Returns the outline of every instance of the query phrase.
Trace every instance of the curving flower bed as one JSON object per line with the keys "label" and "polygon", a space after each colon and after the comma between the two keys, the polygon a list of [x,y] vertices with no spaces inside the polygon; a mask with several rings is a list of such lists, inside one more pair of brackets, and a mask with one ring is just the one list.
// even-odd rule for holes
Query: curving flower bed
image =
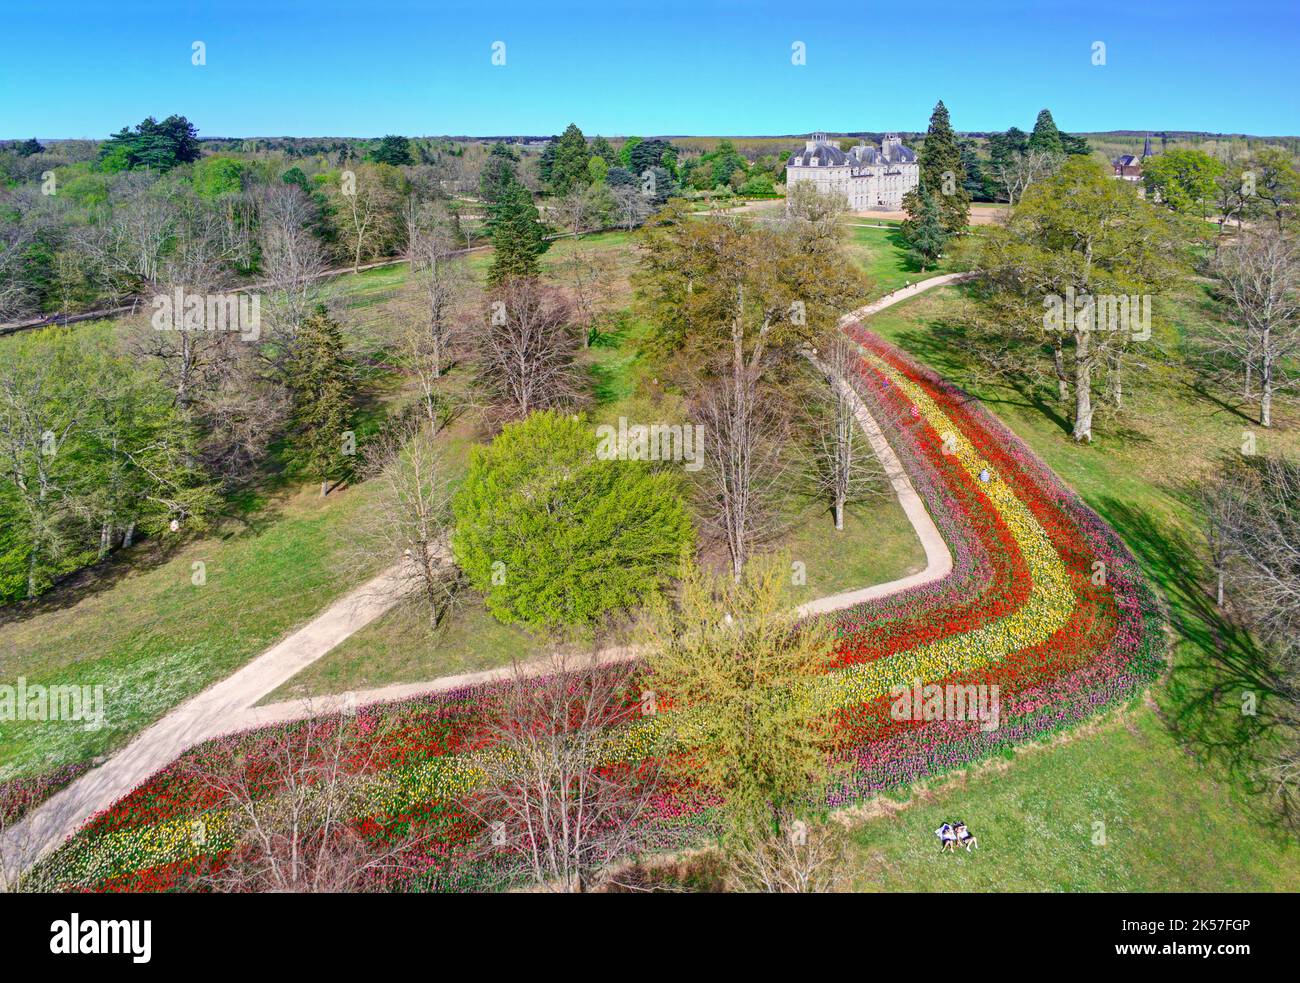
{"label": "curving flower bed", "polygon": [[[834,720],[840,777],[825,797],[832,808],[1041,739],[1137,692],[1161,669],[1163,637],[1160,607],[1119,538],[1016,438],[973,399],[855,324],[847,330],[863,351],[855,385],[877,418],[954,556],[953,570],[942,580],[833,615],[837,639],[834,669],[809,690],[815,705]],[[427,867],[441,873],[440,886],[474,887],[474,864],[459,865],[460,846],[480,834],[479,826],[457,805],[478,780],[480,755],[493,753],[483,734],[483,709],[500,689],[487,685],[360,711],[355,717],[320,719],[290,726],[290,732],[318,737],[344,727],[374,811],[355,820],[366,835],[384,836],[411,823],[437,832]],[[163,890],[185,885],[230,848],[228,823],[212,792],[188,777],[190,764],[234,747],[254,762],[270,736],[253,731],[192,750],[94,819],[52,861],[68,880],[109,890]],[[987,728],[975,719],[894,719],[891,689],[925,683],[999,688],[999,727]],[[662,717],[653,717],[610,734],[606,765],[627,768],[651,754],[662,753]],[[705,823],[714,803],[689,788],[663,795],[656,820],[668,836]],[[398,726],[376,737],[379,714]],[[192,835],[199,818],[204,836]]]}

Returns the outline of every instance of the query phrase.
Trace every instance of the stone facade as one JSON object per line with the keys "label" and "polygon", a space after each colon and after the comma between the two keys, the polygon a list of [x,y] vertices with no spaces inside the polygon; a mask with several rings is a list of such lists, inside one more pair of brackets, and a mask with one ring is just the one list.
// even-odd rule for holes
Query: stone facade
{"label": "stone facade", "polygon": [[919,168],[914,150],[904,147],[895,133],[886,135],[880,147],[859,144],[846,152],[830,141],[825,133],[816,133],[806,142],[804,150],[795,152],[787,161],[787,188],[797,181],[811,181],[820,191],[843,195],[851,211],[885,210],[894,211],[901,209],[903,196],[919,184]]}

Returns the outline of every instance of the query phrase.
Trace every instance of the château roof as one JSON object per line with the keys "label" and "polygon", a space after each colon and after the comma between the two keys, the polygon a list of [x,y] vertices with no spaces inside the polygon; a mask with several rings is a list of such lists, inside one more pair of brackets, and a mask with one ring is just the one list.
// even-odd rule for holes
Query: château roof
{"label": "ch\u00e2teau roof", "polygon": [[842,166],[848,163],[848,155],[837,147],[826,143],[818,143],[815,147],[798,151],[789,158],[786,166]]}
{"label": "ch\u00e2teau roof", "polygon": [[915,163],[916,159],[915,151],[903,146],[891,135],[881,148],[864,144],[852,147],[847,153],[827,140],[825,134],[817,133],[809,140],[803,149],[792,154],[786,162],[788,167],[839,166],[851,165],[862,166],[881,164]]}

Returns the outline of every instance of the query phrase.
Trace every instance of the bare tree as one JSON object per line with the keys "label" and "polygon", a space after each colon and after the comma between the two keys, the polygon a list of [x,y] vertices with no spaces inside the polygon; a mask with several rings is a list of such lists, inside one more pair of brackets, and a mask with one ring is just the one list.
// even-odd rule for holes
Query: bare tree
{"label": "bare tree", "polygon": [[1288,817],[1300,827],[1300,465],[1280,458],[1248,458],[1231,465],[1203,494],[1213,505],[1209,516],[1234,608],[1264,644],[1270,656],[1267,681],[1271,698],[1265,706],[1278,726],[1278,739],[1265,745],[1265,771]]}
{"label": "bare tree", "polygon": [[397,197],[382,173],[372,166],[362,165],[354,171],[344,171],[334,198],[339,218],[339,233],[351,255],[354,273],[358,271],[363,258],[377,254],[392,240],[398,207]]}
{"label": "bare tree", "polygon": [[[430,834],[412,829],[382,837],[367,837],[357,822],[375,811],[366,786],[368,775],[380,768],[384,734],[395,726],[382,714],[367,717],[365,740],[349,740],[358,718],[347,716],[309,720],[297,725],[272,729],[242,742],[219,742],[186,760],[185,773],[214,794],[216,809],[228,813],[233,840],[225,861],[202,874],[203,883],[222,892],[334,893],[384,891],[421,870],[420,853]],[[203,818],[192,823],[191,837],[203,844],[209,835]]]}
{"label": "bare tree", "polygon": [[738,580],[753,550],[778,535],[779,500],[789,468],[785,452],[789,439],[791,420],[779,400],[764,392],[746,369],[738,374],[723,374],[696,381],[691,405],[705,432],[705,453],[699,486],[703,520],[706,528],[726,546],[733,576]]}
{"label": "bare tree", "polygon": [[860,500],[880,488],[884,475],[883,466],[869,445],[858,416],[859,402],[852,387],[858,355],[852,341],[837,332],[827,338],[813,356],[814,362],[826,376],[830,389],[829,395],[815,421],[817,434],[813,457],[814,475],[821,491],[830,499],[836,530],[843,530],[844,506],[850,502]]}
{"label": "bare tree", "polygon": [[649,198],[636,184],[618,186],[613,189],[614,213],[619,224],[625,229],[630,231],[640,226],[654,209]]}
{"label": "bare tree", "polygon": [[[23,273],[28,259],[27,250],[35,238],[35,229],[24,221],[21,214],[13,221],[7,217],[9,207],[0,207],[0,320],[11,320],[32,312],[35,308],[35,298]],[[7,200],[0,202],[1,206],[8,206],[13,203],[13,196],[7,196]]]}
{"label": "bare tree", "polygon": [[[196,204],[184,212],[184,218],[179,222],[170,252],[157,268],[158,300],[170,306],[172,317],[160,326],[151,322],[135,338],[136,351],[158,360],[179,408],[189,409],[206,394],[225,365],[231,340],[236,334],[206,323],[188,324],[184,305],[196,301],[206,309],[207,295],[219,291],[228,283],[229,273],[219,218]],[[174,296],[178,290],[184,299],[181,309],[175,309]]]}
{"label": "bare tree", "polygon": [[795,238],[801,248],[807,250],[832,249],[843,237],[843,230],[840,224],[842,218],[848,211],[848,203],[843,195],[822,191],[812,182],[799,181],[789,188],[786,198],[786,213],[783,224],[787,233]]}
{"label": "bare tree", "polygon": [[261,195],[258,237],[261,252],[265,291],[265,301],[269,332],[287,357],[291,356],[294,340],[303,321],[321,300],[327,263],[324,249],[311,227],[317,219],[316,206],[300,187],[284,182],[274,182]]}
{"label": "bare tree", "polygon": [[436,426],[436,385],[450,365],[454,364],[463,344],[462,307],[470,293],[471,283],[460,252],[458,224],[443,204],[423,203],[412,208],[408,215],[408,255],[412,271],[422,286],[426,302],[427,320],[422,324],[411,324],[402,336],[406,365],[417,375],[431,426]]}
{"label": "bare tree", "polygon": [[1213,269],[1223,294],[1235,310],[1238,319],[1218,329],[1212,344],[1245,370],[1248,391],[1252,369],[1258,372],[1260,391],[1260,424],[1271,427],[1273,395],[1297,381],[1286,373],[1287,362],[1300,352],[1300,247],[1294,237],[1271,227],[1243,230],[1237,241],[1220,250]]}
{"label": "bare tree", "polygon": [[485,781],[468,806],[486,824],[485,850],[498,857],[507,879],[523,877],[548,890],[577,893],[597,886],[611,864],[651,845],[651,804],[663,790],[660,762],[652,756],[633,764],[609,761],[610,733],[642,723],[642,697],[632,662],[587,666],[557,653],[540,676],[516,664],[510,681],[489,707],[485,729],[496,752],[480,759]]}
{"label": "bare tree", "polygon": [[1022,154],[1010,154],[996,165],[995,172],[998,181],[1009,204],[1013,206],[1018,203],[1026,190],[1035,182],[1051,175],[1060,164],[1061,156],[1050,151],[1028,150]]}
{"label": "bare tree", "polygon": [[559,293],[533,280],[510,280],[488,296],[487,323],[478,332],[478,377],[490,400],[514,418],[522,418],[536,410],[574,405],[581,397],[581,376],[574,362],[581,342],[571,324],[571,310]]}
{"label": "bare tree", "polygon": [[732,844],[727,854],[728,869],[734,889],[770,893],[825,893],[835,888],[842,881],[841,866],[844,855],[844,831],[832,823],[814,823],[788,818],[781,823],[784,833],[742,839]]}
{"label": "bare tree", "polygon": [[109,214],[105,220],[85,226],[76,235],[78,249],[96,266],[103,290],[115,296],[133,291],[143,284],[147,288],[159,283],[164,261],[176,231],[177,210],[164,189],[152,183],[153,179],[138,171],[118,177],[109,194]]}
{"label": "bare tree", "polygon": [[608,254],[597,249],[588,249],[574,246],[559,263],[562,282],[571,300],[574,324],[579,330],[584,348],[589,345],[594,327],[611,303],[612,262]]}
{"label": "bare tree", "polygon": [[430,625],[436,629],[454,604],[461,580],[448,546],[452,518],[450,471],[433,427],[410,422],[385,429],[368,443],[363,452],[362,474],[378,488],[374,508],[369,510],[355,544],[362,556],[373,557],[377,550],[387,554],[393,561],[405,561],[422,597],[427,602]]}

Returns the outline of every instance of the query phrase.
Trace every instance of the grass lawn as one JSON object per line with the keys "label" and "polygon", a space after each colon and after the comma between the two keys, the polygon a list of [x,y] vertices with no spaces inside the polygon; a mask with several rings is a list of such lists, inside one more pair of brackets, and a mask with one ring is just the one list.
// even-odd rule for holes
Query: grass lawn
{"label": "grass lawn", "polygon": [[459,605],[436,631],[428,623],[428,609],[419,598],[408,599],[390,610],[259,702],[264,705],[298,697],[324,695],[405,682],[417,682],[510,664],[514,660],[524,661],[545,652],[543,644],[524,629],[500,623],[487,611],[480,596],[468,591]]}
{"label": "grass lawn", "polygon": [[[381,563],[351,556],[348,531],[368,498],[365,486],[334,492],[323,501],[313,488],[283,493],[266,502],[245,519],[227,521],[214,534],[184,545],[160,563],[149,561],[155,547],[146,543],[75,585],[62,588],[24,615],[0,623],[0,678],[25,677],[29,683],[104,686],[105,726],[92,732],[66,722],[13,722],[0,728],[0,778],[32,774],[109,752],[173,707],[239,667],[378,569]],[[196,563],[203,563],[204,584],[195,585]]]}
{"label": "grass lawn", "polygon": [[[843,869],[848,888],[859,891],[1133,891],[1212,892],[1300,890],[1300,846],[1276,836],[1250,816],[1251,804],[1242,802],[1192,761],[1148,706],[1119,712],[1052,747],[1026,749],[1011,762],[1002,760],[945,783],[934,791],[916,791],[907,806],[853,828]],[[934,832],[943,821],[965,820],[979,840],[979,850],[940,856]]]}
{"label": "grass lawn", "polygon": [[[885,229],[846,222],[848,235],[845,247],[850,257],[858,263],[873,283],[871,294],[864,300],[874,300],[906,285],[948,271],[950,264],[948,257],[941,259],[938,265],[922,272],[920,263],[906,247],[897,228]],[[860,220],[847,220],[854,223]]]}
{"label": "grass lawn", "polygon": [[924,549],[891,489],[866,502],[849,504],[845,510],[844,530],[836,532],[829,510],[811,516],[784,536],[775,546],[788,554],[792,561],[803,562],[807,584],[795,589],[795,597],[800,603],[832,594],[888,582],[922,570],[925,564]]}

